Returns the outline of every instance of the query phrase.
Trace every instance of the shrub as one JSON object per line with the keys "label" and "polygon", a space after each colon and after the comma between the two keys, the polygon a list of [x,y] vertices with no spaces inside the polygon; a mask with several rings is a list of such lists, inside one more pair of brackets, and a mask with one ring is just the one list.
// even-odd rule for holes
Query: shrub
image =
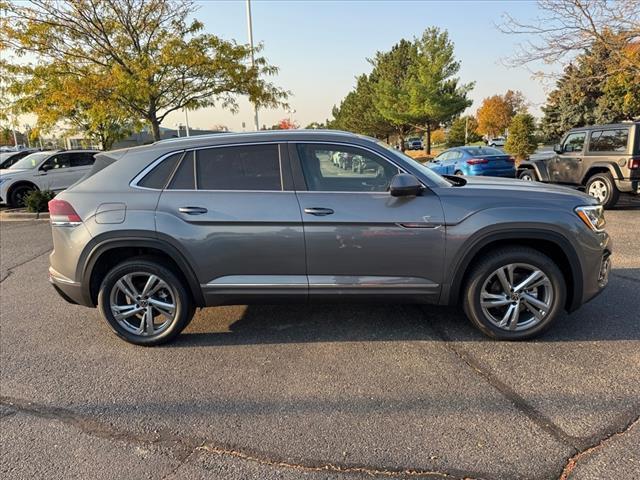
{"label": "shrub", "polygon": [[514,116],[509,127],[509,134],[505,146],[505,151],[515,156],[518,162],[527,159],[529,155],[537,150],[537,143],[534,137],[535,127],[535,119],[529,113],[521,113]]}
{"label": "shrub", "polygon": [[52,191],[48,190],[33,190],[26,196],[24,201],[26,207],[29,212],[39,213],[48,211],[48,202],[53,199],[55,195]]}

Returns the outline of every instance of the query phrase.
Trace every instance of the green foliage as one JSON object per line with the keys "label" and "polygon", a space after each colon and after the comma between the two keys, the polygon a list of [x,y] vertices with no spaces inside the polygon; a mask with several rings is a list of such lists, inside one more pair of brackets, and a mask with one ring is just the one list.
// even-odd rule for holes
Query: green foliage
{"label": "green foliage", "polygon": [[24,201],[27,211],[36,213],[48,211],[48,202],[53,199],[55,195],[52,191],[48,190],[33,190],[25,197]]}
{"label": "green foliage", "polygon": [[627,62],[620,62],[620,52],[612,52],[605,42],[594,43],[590,49],[577,57],[574,62],[566,67],[554,90],[548,96],[546,105],[542,108],[544,115],[541,124],[541,129],[545,138],[552,142],[558,140],[567,130],[576,127],[600,123],[610,123],[640,117],[640,44],[630,44],[623,48]]}
{"label": "green foliage", "polygon": [[[284,106],[288,93],[266,81],[263,77],[275,74],[278,69],[259,56],[255,58],[255,67],[249,61],[262,47],[255,49],[202,32],[204,25],[194,18],[197,5],[190,0],[76,0],[69,2],[54,0],[31,0],[31,3],[13,2],[5,4],[6,13],[0,20],[0,45],[11,49],[19,55],[29,54],[37,59],[36,65],[13,64],[9,66],[18,85],[15,91],[23,94],[47,92],[41,99],[64,95],[66,87],[76,80],[85,86],[81,96],[75,89],[70,91],[70,107],[79,104],[83,119],[100,124],[112,106],[134,122],[142,121],[151,125],[155,140],[159,139],[159,126],[169,113],[186,108],[195,109],[216,105],[236,111],[238,95],[245,95],[260,108]],[[96,113],[89,107],[94,100],[103,105]],[[44,82],[41,88],[32,88],[31,81]],[[98,87],[92,95],[90,87],[93,83]],[[113,132],[113,124],[105,130]]]}
{"label": "green foliage", "polygon": [[424,126],[427,133],[426,138],[427,142],[426,151],[430,155],[431,131],[438,128],[440,124],[446,123],[470,106],[472,101],[466,97],[475,84],[459,85],[459,78],[454,76],[460,71],[460,62],[455,60],[454,47],[446,31],[442,32],[436,27],[426,29],[421,38],[414,42],[416,54],[413,62],[409,70],[409,76],[406,83],[403,87],[408,93],[410,114],[412,123]]}
{"label": "green foliage", "polygon": [[505,151],[515,156],[518,162],[527,158],[537,149],[537,143],[535,137],[535,120],[533,116],[527,113],[521,113],[514,116],[509,126],[509,134],[505,146]]}
{"label": "green foliage", "polygon": [[356,86],[332,112],[334,119],[328,124],[329,128],[348,130],[380,138],[396,133],[400,146],[404,149],[404,139],[409,132],[418,129],[427,133],[427,152],[430,152],[430,137],[432,131],[449,122],[472,103],[466,96],[474,84],[459,85],[459,79],[455,77],[461,66],[455,59],[452,44],[447,33],[435,28],[428,28],[420,38],[411,41],[403,39],[386,52],[377,52],[373,59],[369,60],[373,67],[371,74],[358,77]]}
{"label": "green foliage", "polygon": [[465,130],[467,133],[467,144],[475,143],[483,138],[477,133],[478,125],[477,120],[472,116],[463,116],[465,117],[460,117],[453,121],[446,138],[446,145],[448,148],[452,147],[465,145]]}
{"label": "green foliage", "polygon": [[380,112],[374,105],[374,99],[373,82],[370,76],[365,75],[361,75],[357,80],[356,86],[354,90],[348,93],[339,106],[333,108],[333,114],[334,120],[328,123],[328,128],[349,131],[378,138],[383,138],[392,133],[395,128],[394,124],[385,119]]}

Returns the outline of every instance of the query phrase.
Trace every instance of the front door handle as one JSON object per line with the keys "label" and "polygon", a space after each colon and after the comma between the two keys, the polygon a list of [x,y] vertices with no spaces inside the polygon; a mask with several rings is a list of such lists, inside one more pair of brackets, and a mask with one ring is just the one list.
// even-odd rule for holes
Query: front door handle
{"label": "front door handle", "polygon": [[190,215],[198,215],[202,214],[207,213],[208,210],[206,208],[202,207],[188,206],[184,206],[186,207],[180,207],[178,212]]}
{"label": "front door handle", "polygon": [[334,213],[334,210],[329,208],[320,208],[314,207],[316,208],[305,208],[304,211],[305,214],[309,214],[317,216],[323,216],[330,215]]}

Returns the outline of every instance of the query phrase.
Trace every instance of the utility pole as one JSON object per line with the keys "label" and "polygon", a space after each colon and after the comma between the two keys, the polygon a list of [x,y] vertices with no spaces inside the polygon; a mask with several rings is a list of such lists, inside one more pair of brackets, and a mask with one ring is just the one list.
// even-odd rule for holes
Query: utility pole
{"label": "utility pole", "polygon": [[[248,33],[250,48],[251,49],[250,53],[251,67],[255,68],[254,48],[253,39],[252,24],[251,5],[250,0],[246,0],[247,23],[248,29]],[[259,129],[258,110],[257,105],[254,104],[254,118],[255,130],[258,131]]]}
{"label": "utility pole", "polygon": [[469,144],[468,143],[468,128],[469,118],[468,115],[465,119],[465,145]]}

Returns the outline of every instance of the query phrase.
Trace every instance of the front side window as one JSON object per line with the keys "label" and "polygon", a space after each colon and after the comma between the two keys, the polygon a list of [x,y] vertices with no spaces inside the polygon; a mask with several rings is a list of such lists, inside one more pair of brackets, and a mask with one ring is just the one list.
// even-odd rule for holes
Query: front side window
{"label": "front side window", "polygon": [[280,191],[282,187],[278,144],[265,144],[263,145],[254,145],[212,148],[196,151],[196,166],[197,188],[201,190],[235,190]]}
{"label": "front side window", "polygon": [[568,135],[564,141],[562,150],[567,153],[576,152],[582,152],[586,136],[586,133],[582,132],[574,133]]}
{"label": "front side window", "polygon": [[398,172],[398,168],[391,163],[375,154],[354,147],[346,146],[318,144],[298,144],[297,149],[306,183],[309,191],[320,191],[377,192],[383,192],[387,190],[391,180]]}
{"label": "front side window", "polygon": [[626,152],[627,148],[629,132],[628,129],[617,129],[615,130],[598,130],[591,133],[589,148],[589,152]]}
{"label": "front side window", "polygon": [[58,154],[48,159],[42,166],[42,168],[47,168],[53,170],[61,169],[70,167],[70,154],[66,153]]}

